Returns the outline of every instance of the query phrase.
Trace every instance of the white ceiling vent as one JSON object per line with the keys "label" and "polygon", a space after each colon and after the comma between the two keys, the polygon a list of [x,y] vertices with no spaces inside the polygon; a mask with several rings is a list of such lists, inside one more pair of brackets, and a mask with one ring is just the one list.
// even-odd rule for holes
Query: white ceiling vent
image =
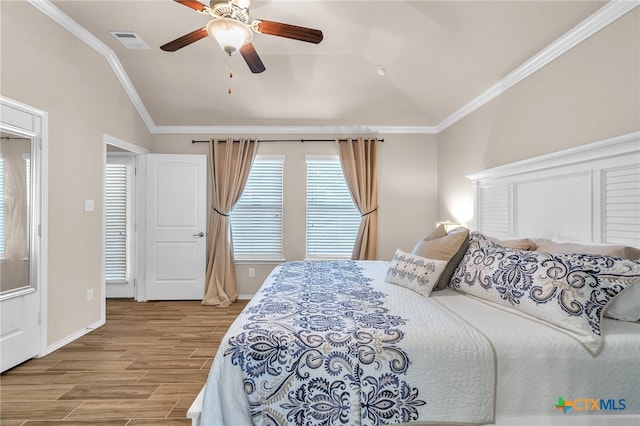
{"label": "white ceiling vent", "polygon": [[129,31],[112,31],[111,34],[126,47],[129,49],[149,49],[149,47],[135,32]]}

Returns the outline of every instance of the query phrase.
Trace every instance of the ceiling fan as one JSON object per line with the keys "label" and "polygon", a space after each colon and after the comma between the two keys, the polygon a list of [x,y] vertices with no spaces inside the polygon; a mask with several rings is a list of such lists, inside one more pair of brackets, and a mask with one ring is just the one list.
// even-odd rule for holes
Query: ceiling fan
{"label": "ceiling fan", "polygon": [[160,47],[164,51],[174,52],[209,35],[217,41],[226,53],[230,55],[238,50],[253,73],[260,73],[264,71],[265,67],[252,44],[253,32],[293,39],[316,44],[320,43],[323,39],[323,33],[319,30],[271,21],[256,19],[250,22],[249,11],[251,0],[229,0],[225,2],[217,3],[213,0],[208,7],[197,0],[173,0],[200,13],[210,15],[213,19],[205,26],[167,43]]}

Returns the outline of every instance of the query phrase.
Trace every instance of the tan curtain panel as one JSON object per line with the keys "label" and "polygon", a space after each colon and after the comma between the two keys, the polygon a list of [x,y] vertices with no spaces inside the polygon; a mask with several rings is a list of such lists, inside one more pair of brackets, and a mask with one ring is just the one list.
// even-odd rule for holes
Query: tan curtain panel
{"label": "tan curtain panel", "polygon": [[372,260],[376,258],[377,242],[377,210],[378,206],[377,185],[377,158],[378,138],[370,139],[359,138],[355,139],[339,140],[337,143],[340,160],[347,184],[355,203],[361,214],[362,218],[352,254],[352,260]]}
{"label": "tan curtain panel", "polygon": [[229,139],[225,140],[211,140],[209,158],[212,182],[211,187],[211,210],[209,230],[209,245],[206,275],[205,292],[202,304],[224,307],[237,300],[237,284],[229,214],[243,192],[257,149],[258,142],[244,139],[236,140]]}

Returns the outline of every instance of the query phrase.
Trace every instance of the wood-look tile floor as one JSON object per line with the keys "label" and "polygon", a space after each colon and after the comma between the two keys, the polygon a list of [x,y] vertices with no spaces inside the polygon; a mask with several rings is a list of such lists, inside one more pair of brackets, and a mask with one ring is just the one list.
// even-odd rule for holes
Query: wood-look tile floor
{"label": "wood-look tile floor", "polygon": [[226,308],[203,306],[197,301],[179,301],[139,303],[131,300],[111,299],[106,304],[106,324],[45,357],[28,361],[0,375],[0,426],[103,425],[107,426],[142,425],[166,426],[191,424],[185,413],[204,384],[216,350],[228,327],[246,305],[246,301],[239,301]]}

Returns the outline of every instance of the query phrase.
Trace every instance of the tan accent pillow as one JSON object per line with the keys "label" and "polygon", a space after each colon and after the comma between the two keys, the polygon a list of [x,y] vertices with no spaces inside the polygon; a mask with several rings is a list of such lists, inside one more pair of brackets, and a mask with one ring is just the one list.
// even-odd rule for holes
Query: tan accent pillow
{"label": "tan accent pillow", "polygon": [[532,240],[527,238],[506,240],[501,240],[487,236],[484,236],[489,240],[495,243],[504,247],[509,248],[520,250],[530,251],[532,250],[536,250],[537,244]]}
{"label": "tan accent pillow", "polygon": [[640,249],[628,246],[616,245],[586,245],[575,243],[560,243],[545,239],[537,239],[533,241],[537,246],[536,251],[551,253],[551,254],[564,253],[595,254],[634,260],[640,260]]}
{"label": "tan accent pillow", "polygon": [[463,256],[469,243],[468,241],[469,231],[467,228],[438,238],[427,240],[433,233],[417,243],[412,252],[415,255],[430,259],[443,260],[448,261],[446,268],[442,273],[434,289],[435,290],[445,288],[448,284],[450,279]]}
{"label": "tan accent pillow", "polygon": [[446,229],[443,223],[442,225],[437,226],[431,233],[422,239],[427,241],[436,239],[444,237],[447,235]]}

